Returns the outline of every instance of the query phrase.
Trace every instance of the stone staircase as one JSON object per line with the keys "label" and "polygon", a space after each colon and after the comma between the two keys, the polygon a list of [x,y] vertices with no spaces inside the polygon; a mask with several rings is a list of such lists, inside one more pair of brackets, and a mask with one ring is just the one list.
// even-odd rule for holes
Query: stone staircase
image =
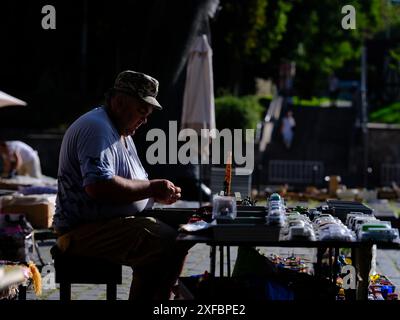
{"label": "stone staircase", "polygon": [[296,123],[293,142],[292,146],[289,150],[284,146],[280,132],[280,123],[282,116],[274,129],[271,142],[267,147],[262,156],[263,172],[264,183],[268,184],[267,177],[269,160],[321,161],[324,165],[326,175],[337,174],[343,176],[347,173],[349,164],[350,150],[353,144],[355,113],[353,108],[330,108],[308,107],[295,107],[293,112]]}

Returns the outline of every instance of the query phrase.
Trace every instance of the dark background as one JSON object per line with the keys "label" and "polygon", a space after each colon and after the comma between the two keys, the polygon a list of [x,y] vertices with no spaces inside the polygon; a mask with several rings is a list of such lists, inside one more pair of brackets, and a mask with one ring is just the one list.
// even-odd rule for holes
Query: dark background
{"label": "dark background", "polygon": [[[221,0],[221,8],[212,19],[208,14],[213,0],[88,1],[17,1],[5,0],[0,3],[1,16],[0,23],[0,90],[27,101],[28,107],[0,108],[0,139],[17,139],[25,141],[39,151],[45,175],[57,176],[58,153],[64,131],[80,115],[103,102],[105,91],[111,86],[117,74],[126,68],[150,74],[160,81],[159,101],[165,108],[163,112],[155,112],[149,120],[148,125],[137,132],[134,138],[141,158],[150,143],[145,142],[145,134],[149,128],[158,127],[168,132],[168,120],[180,120],[188,51],[195,37],[203,32],[208,35],[213,52],[214,83],[216,97],[227,92],[237,95],[254,94],[255,77],[270,78],[277,84],[281,58],[294,59],[298,42],[310,43],[310,55],[303,59],[311,65],[308,70],[299,68],[294,83],[294,94],[300,96],[323,96],[327,87],[326,76],[320,72],[318,49],[328,41],[333,49],[343,40],[351,40],[354,52],[359,49],[360,39],[347,39],[351,33],[340,31],[336,37],[328,37],[331,30],[325,19],[325,12],[334,26],[339,25],[340,7],[346,1],[287,1],[294,6],[287,14],[287,27],[277,48],[271,46],[277,38],[266,38],[267,32],[274,29],[281,14],[283,1],[269,1],[265,11],[267,23],[254,37],[258,45],[250,55],[244,55],[245,40],[253,26],[249,22],[254,15],[253,9],[262,1]],[[360,113],[358,109],[333,117],[324,113],[340,113],[341,111],[320,110],[317,117],[314,111],[298,108],[295,113],[299,124],[293,150],[288,154],[281,152],[282,144],[278,139],[265,155],[265,167],[270,159],[325,160],[329,174],[349,175],[347,183],[359,185],[362,154],[360,132],[353,124]],[[398,42],[400,32],[392,27],[391,38],[386,37],[385,30],[372,39],[364,40],[368,51],[368,107],[370,111],[382,107],[382,95],[388,86],[383,74],[384,58]],[[381,143],[385,133],[369,139],[374,143],[370,166],[380,166],[378,158],[384,158],[390,163],[398,162],[398,152],[394,143]],[[182,177],[194,175],[192,167],[171,165],[149,166],[143,161],[151,177],[163,177],[178,182]],[[344,80],[360,80],[360,62],[358,57],[347,61],[336,72]],[[56,30],[44,30],[41,25],[43,5],[53,5],[56,9]],[[308,33],[309,14],[312,10],[323,16],[315,25],[310,24],[316,31],[315,36]],[[259,56],[261,49],[270,52],[269,58],[262,63]],[[341,126],[344,120],[349,122],[344,131]],[[227,42],[227,35],[233,35],[232,42]],[[326,118],[329,129],[321,119]]]}
{"label": "dark background", "polygon": [[[56,176],[58,152],[63,132],[77,117],[95,106],[103,103],[105,91],[112,86],[116,75],[123,70],[129,69],[147,73],[158,79],[160,83],[158,99],[164,107],[163,112],[155,112],[149,120],[147,128],[157,127],[164,129],[168,129],[168,120],[180,120],[188,51],[193,40],[198,34],[205,33],[209,35],[209,19],[207,14],[211,1],[187,1],[183,0],[171,1],[86,1],[77,2],[57,1],[32,1],[28,2],[16,1],[2,1],[1,6],[2,17],[0,21],[0,29],[2,45],[0,51],[0,90],[29,102],[27,107],[13,107],[0,110],[0,133],[3,139],[20,139],[31,144],[39,151],[46,174]],[[169,166],[147,166],[150,175],[176,179],[191,172]],[[42,18],[46,15],[41,13],[42,7],[49,4],[56,8],[56,30],[44,30],[41,25]],[[145,139],[146,129],[135,134],[135,140],[142,160],[147,146]]]}

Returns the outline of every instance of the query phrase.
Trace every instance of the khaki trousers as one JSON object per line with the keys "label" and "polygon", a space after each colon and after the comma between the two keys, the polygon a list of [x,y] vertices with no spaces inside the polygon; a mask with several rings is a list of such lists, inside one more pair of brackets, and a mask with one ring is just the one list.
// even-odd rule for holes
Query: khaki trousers
{"label": "khaki trousers", "polygon": [[182,269],[185,257],[190,247],[176,242],[177,232],[169,226],[162,222],[151,217],[123,217],[114,219],[82,225],[60,236],[56,242],[62,252],[79,256],[93,257],[106,259],[112,262],[133,267],[134,272],[130,295],[130,299],[169,299],[171,288],[176,281]]}

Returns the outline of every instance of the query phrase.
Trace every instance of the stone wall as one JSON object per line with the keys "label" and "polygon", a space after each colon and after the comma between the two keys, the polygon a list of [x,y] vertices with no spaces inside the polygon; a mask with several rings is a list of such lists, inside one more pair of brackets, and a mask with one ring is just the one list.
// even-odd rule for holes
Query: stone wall
{"label": "stone wall", "polygon": [[375,171],[374,177],[379,176],[379,180],[380,182],[381,168],[381,164],[400,164],[400,126],[377,125],[371,124],[369,126],[369,162],[372,169],[374,173]]}

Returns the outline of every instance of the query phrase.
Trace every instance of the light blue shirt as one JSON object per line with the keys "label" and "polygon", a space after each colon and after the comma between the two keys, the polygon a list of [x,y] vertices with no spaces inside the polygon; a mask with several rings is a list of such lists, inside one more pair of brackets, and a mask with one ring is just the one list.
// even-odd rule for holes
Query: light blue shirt
{"label": "light blue shirt", "polygon": [[106,198],[104,202],[99,202],[89,197],[84,188],[90,184],[111,179],[116,175],[127,179],[148,180],[147,175],[140,161],[133,141],[130,136],[125,138],[126,146],[120,136],[103,107],[99,107],[83,115],[68,128],[63,139],[60,153],[58,175],[58,191],[56,203],[56,210],[53,220],[54,228],[71,228],[79,224],[122,216],[133,215],[152,205],[152,199],[147,199],[124,205],[108,203]]}

